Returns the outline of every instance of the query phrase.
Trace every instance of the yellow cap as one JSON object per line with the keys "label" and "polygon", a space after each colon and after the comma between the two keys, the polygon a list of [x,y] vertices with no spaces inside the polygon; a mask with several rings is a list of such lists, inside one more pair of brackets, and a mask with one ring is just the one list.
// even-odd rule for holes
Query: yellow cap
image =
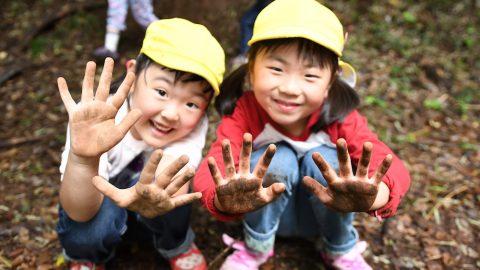
{"label": "yellow cap", "polygon": [[[343,26],[337,17],[331,10],[314,0],[275,0],[261,11],[255,21],[252,38],[248,41],[249,46],[258,41],[285,38],[304,38],[310,40],[327,48],[334,52],[337,56],[341,57],[344,46],[344,39]],[[343,80],[353,87],[355,84],[356,78],[355,71],[352,66],[339,60],[339,65],[341,69],[341,76]]]}
{"label": "yellow cap", "polygon": [[215,96],[219,94],[219,86],[223,79],[223,75],[225,70],[225,54],[220,44],[204,26],[199,24],[195,24],[187,20],[179,18],[164,19],[153,22],[148,26],[140,53],[143,53],[162,66],[181,71],[192,73],[200,76],[210,83],[215,92]]}

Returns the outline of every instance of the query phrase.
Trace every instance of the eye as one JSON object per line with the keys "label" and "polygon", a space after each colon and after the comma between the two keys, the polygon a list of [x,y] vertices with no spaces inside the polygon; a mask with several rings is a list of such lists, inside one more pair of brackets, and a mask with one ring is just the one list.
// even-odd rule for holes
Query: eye
{"label": "eye", "polygon": [[166,97],[167,96],[167,92],[165,90],[161,89],[155,89],[160,96],[162,97]]}
{"label": "eye", "polygon": [[280,72],[284,71],[280,68],[275,66],[271,66],[267,67],[267,68],[275,72]]}
{"label": "eye", "polygon": [[189,102],[185,105],[189,108],[195,109],[199,109],[200,108],[197,104],[190,102]]}
{"label": "eye", "polygon": [[305,74],[305,77],[308,78],[317,79],[321,77],[315,74]]}

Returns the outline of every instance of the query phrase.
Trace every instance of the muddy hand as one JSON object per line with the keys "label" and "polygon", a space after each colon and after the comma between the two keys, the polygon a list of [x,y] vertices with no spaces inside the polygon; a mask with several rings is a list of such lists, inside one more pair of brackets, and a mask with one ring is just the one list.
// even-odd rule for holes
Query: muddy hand
{"label": "muddy hand", "polygon": [[387,155],[371,179],[368,176],[368,171],[373,145],[369,142],[365,142],[363,146],[362,156],[357,167],[356,175],[353,174],[350,157],[347,149],[347,145],[344,139],[337,140],[337,148],[339,164],[339,176],[335,171],[323,158],[319,153],[315,153],[311,156],[327,182],[328,186],[326,188],[317,181],[309,176],[305,176],[303,180],[304,185],[314,194],[327,206],[335,210],[342,212],[365,212],[370,210],[376,198],[379,189],[379,185],[392,162],[392,155]]}
{"label": "muddy hand", "polygon": [[122,139],[131,127],[142,116],[139,110],[131,110],[119,125],[115,125],[115,117],[119,109],[124,102],[133,83],[135,78],[134,73],[128,73],[125,79],[116,93],[111,99],[107,101],[109,94],[111,80],[114,63],[111,58],[106,58],[96,93],[94,94],[94,79],[96,66],[94,62],[87,62],[82,88],[81,102],[77,103],[73,100],[70,93],[65,79],[61,77],[57,80],[60,94],[69,116],[69,121],[72,153],[80,157],[97,157],[111,149],[115,145]]}
{"label": "muddy hand", "polygon": [[250,158],[252,150],[252,135],[247,133],[243,137],[243,142],[241,152],[239,159],[239,168],[236,172],[233,156],[232,156],[230,143],[227,139],[222,142],[222,150],[225,169],[225,177],[222,177],[221,173],[214,158],[210,156],[208,163],[210,171],[216,184],[216,190],[215,205],[220,211],[231,214],[240,214],[253,211],[275,200],[285,189],[284,183],[275,183],[266,188],[262,186],[263,179],[276,150],[275,145],[271,144],[263,154],[252,173],[250,173]]}
{"label": "muddy hand", "polygon": [[177,174],[188,162],[188,156],[181,156],[173,162],[155,178],[155,171],[162,157],[162,150],[155,150],[141,173],[139,181],[132,187],[125,189],[118,189],[100,176],[97,176],[92,179],[94,186],[102,193],[109,198],[120,207],[136,212],[147,218],[152,218],[166,213],[178,207],[185,205],[201,198],[201,192],[185,194],[174,196],[174,194],[194,176],[194,171],[190,168],[177,175]]}

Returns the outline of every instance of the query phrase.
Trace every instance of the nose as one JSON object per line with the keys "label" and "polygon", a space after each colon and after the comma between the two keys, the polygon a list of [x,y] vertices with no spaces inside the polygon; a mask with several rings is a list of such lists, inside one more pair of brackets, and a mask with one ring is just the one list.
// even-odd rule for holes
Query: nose
{"label": "nose", "polygon": [[280,93],[290,96],[295,96],[300,94],[301,92],[301,88],[299,80],[293,76],[289,76],[291,77],[286,78],[278,88]]}
{"label": "nose", "polygon": [[179,120],[179,118],[178,109],[176,105],[172,104],[165,106],[161,112],[160,113],[160,114],[166,121],[171,122],[175,122]]}

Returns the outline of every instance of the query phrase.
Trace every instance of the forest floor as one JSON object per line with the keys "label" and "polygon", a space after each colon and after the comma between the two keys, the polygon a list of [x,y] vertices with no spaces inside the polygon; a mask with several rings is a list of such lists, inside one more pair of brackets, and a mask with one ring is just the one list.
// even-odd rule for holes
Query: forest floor
{"label": "forest floor", "polygon": [[[364,214],[358,214],[355,223],[361,237],[369,243],[365,256],[374,269],[476,269],[480,268],[480,49],[480,9],[478,1],[442,1],[438,0],[416,1],[351,1],[327,1],[327,3],[340,18],[349,34],[344,56],[358,71],[358,90],[363,102],[360,110],[369,120],[370,126],[404,161],[412,175],[412,184],[395,217],[383,222]],[[60,154],[64,145],[67,116],[56,87],[56,77],[66,77],[74,97],[78,100],[85,63],[92,58],[90,53],[104,41],[106,5],[99,1],[22,0],[3,2],[0,11],[0,97],[0,185],[0,269],[61,269],[65,266],[55,228],[57,218]],[[193,0],[158,1],[154,2],[157,15],[162,18],[181,17],[206,25],[221,42],[229,59],[236,55],[239,32],[238,20],[251,3],[245,0],[233,1]],[[241,239],[241,223],[219,223],[196,202],[192,219],[197,243],[213,269],[218,268],[228,251],[220,240],[223,232]],[[322,263],[312,243],[303,239],[280,239],[276,243],[276,254],[262,269],[323,269]],[[110,264],[112,269],[168,269],[166,263],[150,248],[134,243],[120,246],[115,260]],[[127,30],[122,35],[119,50],[123,57],[116,67],[116,75],[122,74],[126,59],[135,57],[141,45],[143,30],[129,17]],[[219,119],[212,111],[211,124],[212,132]],[[209,142],[215,136],[210,131]]]}

